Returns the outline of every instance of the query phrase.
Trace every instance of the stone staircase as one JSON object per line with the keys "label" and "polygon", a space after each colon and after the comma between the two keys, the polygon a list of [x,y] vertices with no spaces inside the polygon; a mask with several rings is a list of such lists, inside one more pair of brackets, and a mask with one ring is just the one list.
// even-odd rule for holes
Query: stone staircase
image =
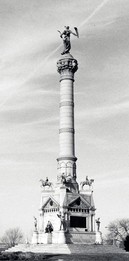
{"label": "stone staircase", "polygon": [[42,244],[34,245],[20,244],[13,247],[5,251],[8,252],[29,252],[36,253],[55,254],[78,254],[76,255],[83,254],[95,254],[116,253],[125,253],[125,251],[115,246],[102,245],[98,245],[74,244]]}

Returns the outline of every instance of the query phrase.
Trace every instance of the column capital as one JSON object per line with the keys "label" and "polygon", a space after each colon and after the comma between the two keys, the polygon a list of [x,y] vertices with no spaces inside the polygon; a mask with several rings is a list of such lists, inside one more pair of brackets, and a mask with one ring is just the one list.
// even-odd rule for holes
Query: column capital
{"label": "column capital", "polygon": [[69,54],[64,55],[63,58],[59,59],[57,62],[57,70],[60,74],[61,76],[61,80],[65,79],[69,79],[74,80],[74,73],[77,71],[78,67],[78,63],[76,59],[74,59],[72,55],[68,53]]}

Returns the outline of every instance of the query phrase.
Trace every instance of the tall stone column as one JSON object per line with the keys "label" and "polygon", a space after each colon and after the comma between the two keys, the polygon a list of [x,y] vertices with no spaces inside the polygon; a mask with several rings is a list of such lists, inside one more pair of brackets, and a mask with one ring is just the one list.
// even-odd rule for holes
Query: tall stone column
{"label": "tall stone column", "polygon": [[76,182],[76,161],[77,159],[75,155],[75,141],[74,137],[75,133],[74,124],[74,74],[77,70],[78,68],[78,64],[77,62],[70,53],[64,55],[63,56],[57,63],[58,73],[59,71],[60,77],[60,105],[59,103],[60,109],[60,117],[59,138],[59,156],[57,160],[58,162],[58,169],[59,173],[57,174],[61,175],[63,174],[66,176],[71,176]]}

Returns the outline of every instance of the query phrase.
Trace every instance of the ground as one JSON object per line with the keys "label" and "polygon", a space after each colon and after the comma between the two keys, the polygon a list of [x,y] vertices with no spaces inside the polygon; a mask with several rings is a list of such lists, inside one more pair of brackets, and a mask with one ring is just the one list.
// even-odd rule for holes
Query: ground
{"label": "ground", "polygon": [[39,261],[44,260],[53,261],[51,260],[60,261],[66,261],[64,260],[71,261],[125,261],[129,260],[129,253],[118,253],[110,254],[112,253],[100,254],[81,254],[61,255],[63,254],[57,255],[52,255],[40,254],[28,253],[24,253],[18,252],[20,253],[6,253],[0,254],[0,260],[10,260],[8,261],[18,260],[23,261],[21,260],[34,261]]}

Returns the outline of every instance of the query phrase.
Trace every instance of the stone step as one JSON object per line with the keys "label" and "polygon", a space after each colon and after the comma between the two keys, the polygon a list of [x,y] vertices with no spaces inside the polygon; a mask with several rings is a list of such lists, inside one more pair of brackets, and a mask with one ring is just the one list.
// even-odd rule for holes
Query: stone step
{"label": "stone step", "polygon": [[17,251],[26,252],[42,253],[46,253],[61,254],[69,254],[71,253],[68,246],[65,244],[52,244],[33,245],[20,244],[7,250],[5,251],[8,252],[19,252]]}
{"label": "stone step", "polygon": [[86,253],[121,253],[125,252],[124,250],[119,248],[115,246],[101,245],[80,245],[78,244],[76,245],[72,244],[74,245],[69,245],[69,249],[74,253],[81,253],[79,252]]}
{"label": "stone step", "polygon": [[101,245],[93,245],[75,244],[42,244],[34,245],[20,244],[7,250],[5,251],[8,252],[28,252],[39,253],[64,254],[88,254],[101,253],[105,254],[106,253],[124,253],[125,251],[115,246]]}

